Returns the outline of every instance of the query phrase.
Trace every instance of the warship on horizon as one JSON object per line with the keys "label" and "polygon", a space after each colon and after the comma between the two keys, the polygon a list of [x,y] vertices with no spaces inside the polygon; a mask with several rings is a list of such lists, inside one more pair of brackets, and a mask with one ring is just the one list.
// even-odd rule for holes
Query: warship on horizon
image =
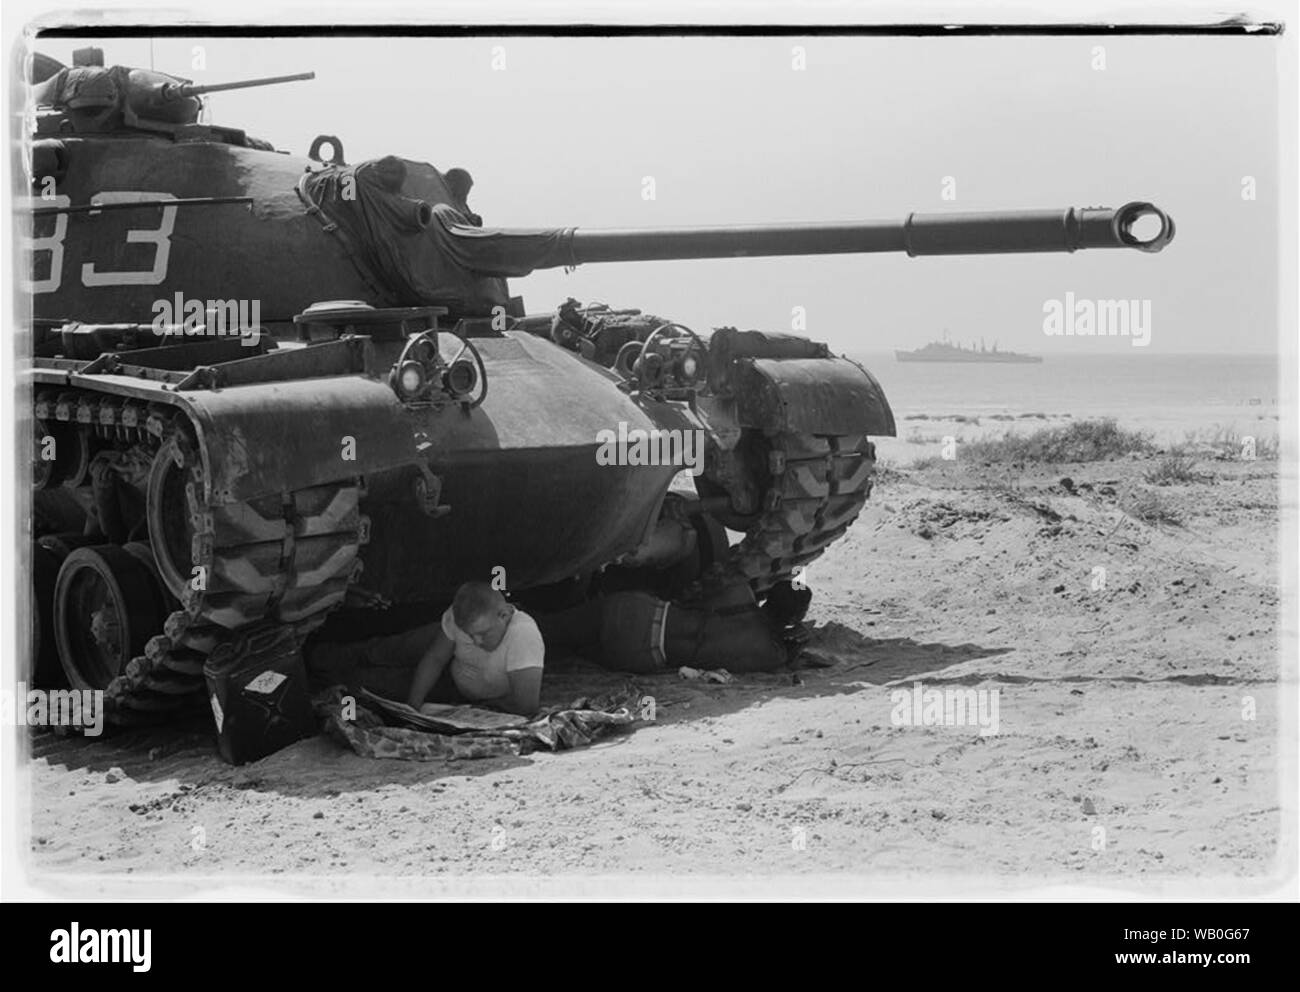
{"label": "warship on horizon", "polygon": [[999,351],[995,341],[991,349],[985,349],[982,338],[978,350],[972,345],[969,349],[952,343],[945,334],[944,340],[931,342],[919,349],[910,351],[895,350],[896,361],[905,362],[947,362],[970,363],[1042,363],[1043,357],[1009,351]]}

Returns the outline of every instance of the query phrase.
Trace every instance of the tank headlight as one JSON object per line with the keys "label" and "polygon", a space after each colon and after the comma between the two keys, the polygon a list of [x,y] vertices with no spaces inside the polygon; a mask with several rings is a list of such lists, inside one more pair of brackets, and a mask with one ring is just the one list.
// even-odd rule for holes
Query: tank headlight
{"label": "tank headlight", "polygon": [[664,371],[664,361],[663,356],[657,353],[647,353],[643,351],[642,356],[636,364],[635,371],[643,386],[654,385],[659,385]]}
{"label": "tank headlight", "polygon": [[404,398],[409,399],[419,395],[426,383],[426,374],[422,365],[418,361],[408,360],[402,364],[399,370],[398,381],[398,390]]}
{"label": "tank headlight", "polygon": [[419,362],[427,367],[437,363],[439,355],[437,345],[426,337],[414,342],[408,353],[408,358]]}
{"label": "tank headlight", "polygon": [[444,388],[454,397],[459,398],[469,395],[475,388],[478,382],[478,373],[475,365],[472,361],[461,359],[454,362],[446,371],[444,375]]}

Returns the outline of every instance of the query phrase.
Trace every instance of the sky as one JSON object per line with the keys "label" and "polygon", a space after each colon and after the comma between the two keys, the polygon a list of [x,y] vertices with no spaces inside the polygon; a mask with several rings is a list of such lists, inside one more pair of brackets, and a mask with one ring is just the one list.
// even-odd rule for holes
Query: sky
{"label": "sky", "polygon": [[[313,70],[315,81],[210,96],[211,117],[301,155],[320,132],[339,135],[350,163],[388,154],[468,169],[476,180],[470,203],[489,226],[643,227],[875,219],[901,222],[908,212],[1116,206],[1150,199],[1177,219],[1177,238],[1164,252],[1088,251],[1067,255],[919,258],[873,255],[624,263],[538,273],[511,283],[533,313],[552,309],[568,297],[643,309],[699,329],[725,325],[802,333],[848,353],[917,347],[943,334],[1041,354],[1135,354],[1130,339],[1045,336],[1043,306],[1053,299],[1150,300],[1151,338],[1143,353],[1275,353],[1278,346],[1278,40],[1262,37],[879,38],[859,37],[597,37],[327,38],[98,40],[109,63],[150,66],[204,83]],[[36,46],[66,63],[80,43],[61,39]],[[1245,177],[1253,177],[1255,199],[1242,198]],[[803,46],[805,69],[795,70],[795,46]],[[645,177],[654,177],[654,200],[644,198]]]}

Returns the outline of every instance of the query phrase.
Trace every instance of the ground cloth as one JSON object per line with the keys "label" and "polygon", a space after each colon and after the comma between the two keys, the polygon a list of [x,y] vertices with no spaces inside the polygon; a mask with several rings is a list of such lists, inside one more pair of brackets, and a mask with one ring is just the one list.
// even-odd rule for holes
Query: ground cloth
{"label": "ground cloth", "polygon": [[470,706],[425,705],[420,711],[362,690],[360,697],[352,696],[343,686],[334,686],[317,696],[315,703],[317,714],[325,720],[325,733],[363,757],[429,761],[515,756],[539,749],[559,750],[587,746],[614,727],[630,725],[641,720],[641,690],[629,683],[623,689],[595,697],[577,699],[567,707],[545,709],[536,717],[526,718]]}

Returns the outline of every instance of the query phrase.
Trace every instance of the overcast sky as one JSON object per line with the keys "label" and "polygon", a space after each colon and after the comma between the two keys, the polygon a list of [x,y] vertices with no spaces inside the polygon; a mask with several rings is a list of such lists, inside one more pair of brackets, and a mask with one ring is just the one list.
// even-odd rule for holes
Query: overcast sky
{"label": "overcast sky", "polygon": [[[531,311],[549,310],[568,296],[643,308],[697,328],[724,325],[790,331],[792,307],[807,308],[807,334],[845,352],[919,346],[947,329],[955,339],[996,338],[1004,348],[1050,353],[1133,353],[1128,339],[1049,338],[1043,334],[1043,303],[1072,291],[1077,298],[1152,300],[1151,352],[1275,352],[1277,336],[1277,44],[1269,38],[570,38],[176,39],[101,41],[107,62],[149,66],[207,83],[314,69],[316,81],[210,97],[213,118],[302,155],[318,132],[339,135],[350,163],[389,154],[469,169],[477,181],[470,203],[489,226],[645,226],[903,218],[907,212],[1107,205],[1148,198],[1175,216],[1177,240],[1160,255],[1113,250],[1037,257],[909,258],[880,255],[587,265],[572,273],[546,272],[513,282]],[[38,47],[65,62],[78,43],[58,40]],[[806,49],[806,70],[791,69],[795,45]],[[943,178],[955,179],[956,201],[941,199]],[[195,45],[205,49],[206,70],[191,68]],[[1255,177],[1257,200],[1241,197],[1246,176]],[[645,176],[655,177],[656,199],[641,197]],[[1103,71],[1095,68],[1097,44],[1105,47]]]}

